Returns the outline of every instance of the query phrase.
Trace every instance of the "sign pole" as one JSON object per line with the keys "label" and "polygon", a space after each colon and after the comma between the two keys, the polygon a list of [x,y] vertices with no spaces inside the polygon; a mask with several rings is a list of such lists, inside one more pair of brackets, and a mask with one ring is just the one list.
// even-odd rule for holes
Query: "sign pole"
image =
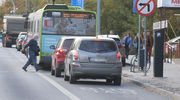
{"label": "sign pole", "polygon": [[144,50],[145,48],[144,57],[144,74],[146,77],[147,73],[146,71],[147,67],[147,60],[146,62],[147,58],[147,54],[146,56],[147,52],[146,54],[147,50],[146,45],[147,44],[146,41],[146,36],[147,32],[146,27],[146,22],[147,20],[145,15],[144,20]]}
{"label": "sign pole", "polygon": [[101,12],[100,10],[101,6],[100,8],[101,4],[100,3],[101,1],[102,0],[98,0],[97,5],[97,35],[100,35],[101,31],[100,33],[100,21],[101,23],[100,19],[101,20],[100,16]]}
{"label": "sign pole", "polygon": [[140,35],[141,31],[141,15],[139,13],[139,26],[138,39],[138,65],[140,68],[140,39],[141,35],[140,37],[141,33]]}

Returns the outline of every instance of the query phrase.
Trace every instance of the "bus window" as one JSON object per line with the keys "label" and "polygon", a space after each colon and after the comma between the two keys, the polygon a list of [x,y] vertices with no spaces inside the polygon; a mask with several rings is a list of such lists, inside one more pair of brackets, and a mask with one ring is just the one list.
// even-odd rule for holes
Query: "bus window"
{"label": "bus window", "polygon": [[48,34],[65,35],[82,35],[91,36],[95,36],[96,30],[96,19],[94,14],[93,13],[77,12],[51,12],[49,11],[44,13],[43,22],[43,29],[42,34]]}

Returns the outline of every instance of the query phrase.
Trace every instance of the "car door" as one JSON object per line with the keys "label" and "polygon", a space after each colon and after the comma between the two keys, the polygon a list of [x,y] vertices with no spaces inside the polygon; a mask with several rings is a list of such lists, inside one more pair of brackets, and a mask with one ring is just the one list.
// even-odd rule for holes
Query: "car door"
{"label": "car door", "polygon": [[72,61],[72,53],[75,48],[76,44],[76,42],[74,41],[71,46],[67,54],[65,61],[65,69],[66,75],[69,75],[69,66]]}

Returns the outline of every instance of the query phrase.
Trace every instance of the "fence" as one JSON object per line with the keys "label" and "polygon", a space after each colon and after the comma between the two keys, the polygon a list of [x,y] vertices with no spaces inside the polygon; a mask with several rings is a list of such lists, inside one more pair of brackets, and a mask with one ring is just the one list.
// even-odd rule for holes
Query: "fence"
{"label": "fence", "polygon": [[175,54],[176,58],[180,58],[180,41],[177,45],[176,52]]}
{"label": "fence", "polygon": [[172,59],[173,57],[178,58],[180,58],[180,42],[178,43],[165,43],[164,46],[164,61],[168,63],[172,63]]}

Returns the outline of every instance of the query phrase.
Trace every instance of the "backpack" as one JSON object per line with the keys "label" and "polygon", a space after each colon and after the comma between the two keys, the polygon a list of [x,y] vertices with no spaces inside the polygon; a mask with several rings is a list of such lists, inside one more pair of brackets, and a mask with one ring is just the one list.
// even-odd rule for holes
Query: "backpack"
{"label": "backpack", "polygon": [[129,45],[128,41],[128,37],[126,37],[125,42],[125,47],[128,47]]}

